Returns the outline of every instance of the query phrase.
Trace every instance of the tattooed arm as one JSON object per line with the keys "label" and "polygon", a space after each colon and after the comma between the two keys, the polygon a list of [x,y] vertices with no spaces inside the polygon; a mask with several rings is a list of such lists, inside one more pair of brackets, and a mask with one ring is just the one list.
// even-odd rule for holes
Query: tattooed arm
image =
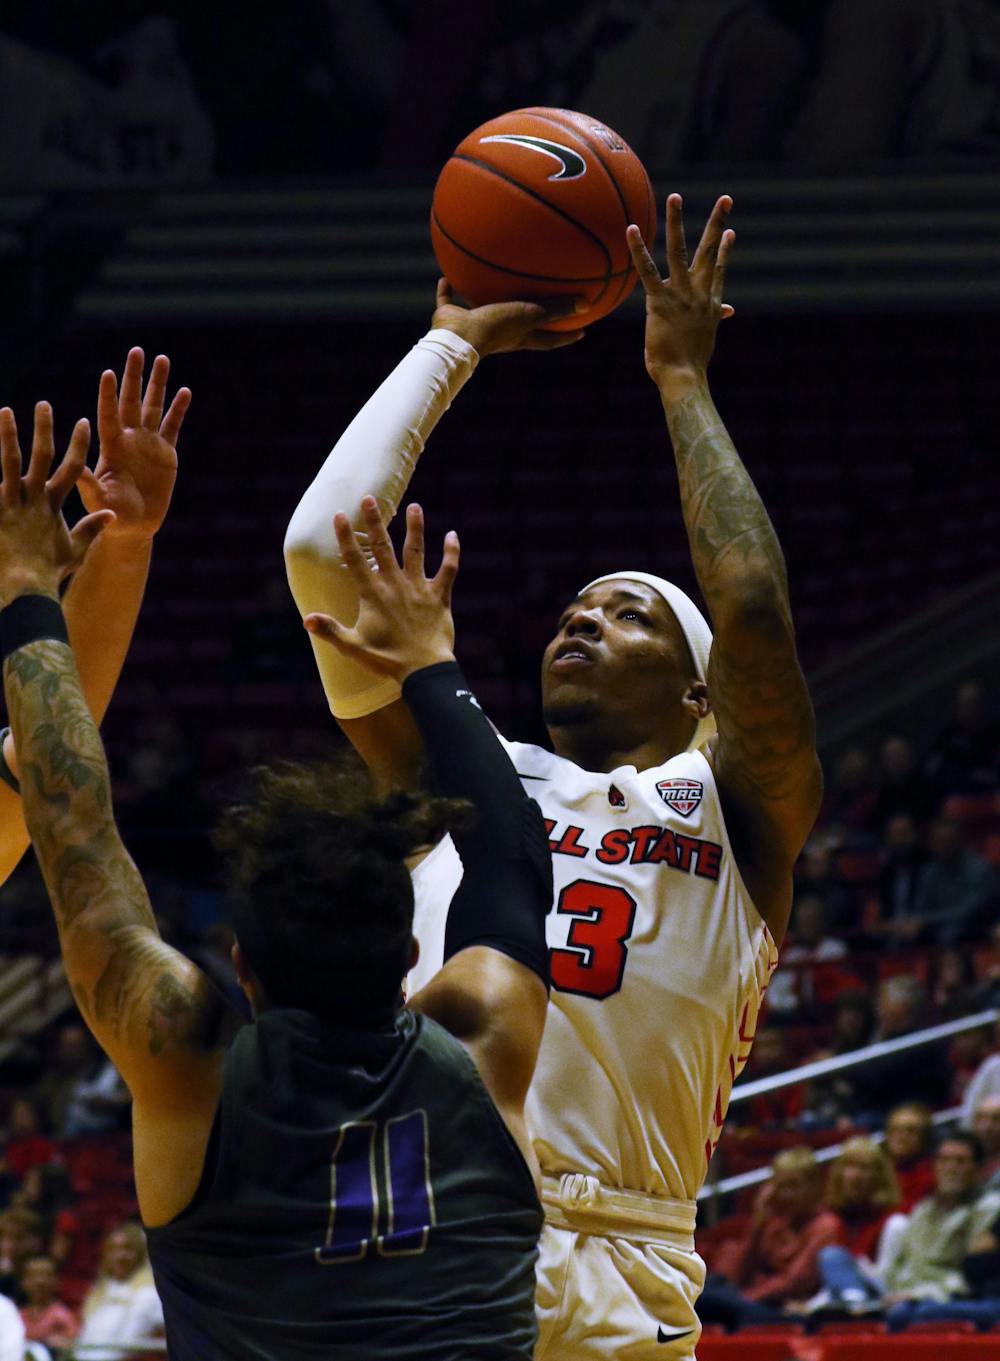
{"label": "tattooed arm", "polygon": [[647,294],[646,367],[658,388],[676,458],[683,513],[697,578],[711,616],[714,636],[707,677],[709,698],[720,730],[715,764],[731,838],[747,886],[779,944],[786,927],[791,898],[791,869],[818,813],[822,789],[811,702],[797,658],[784,558],[768,514],[714,406],[706,378],[719,320],[733,312],[722,300],[723,280],[735,233],[723,229],[732,200],[718,200],[689,269],[687,261],[679,195],[671,195],[667,204],[667,280],[662,280],[635,227],[629,229],[629,246]]}
{"label": "tattooed arm", "polygon": [[[10,649],[10,612],[2,620],[5,641],[4,686],[20,763],[23,810],[53,906],[68,979],[84,1019],[129,1086],[138,1110],[182,1112],[216,1099],[227,1007],[198,968],[160,939],[143,881],[122,843],[114,820],[106,759],[99,734],[83,694],[72,650],[52,634]],[[107,509],[85,517],[69,535],[59,509],[82,468],[87,446],[87,422],[79,423],[63,465],[46,481],[52,458],[51,409],[39,403],[31,464],[24,478],[12,412],[0,411],[0,442],[4,475],[0,495],[0,595],[5,611],[23,596],[46,597],[56,604],[59,579],[81,559],[89,541],[113,517]]]}

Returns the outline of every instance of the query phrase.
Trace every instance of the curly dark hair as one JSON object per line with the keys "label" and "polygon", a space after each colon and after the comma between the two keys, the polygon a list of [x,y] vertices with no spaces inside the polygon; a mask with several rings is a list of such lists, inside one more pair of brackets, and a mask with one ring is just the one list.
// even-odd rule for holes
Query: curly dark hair
{"label": "curly dark hair", "polygon": [[399,791],[380,798],[363,766],[349,755],[338,761],[313,765],[286,764],[250,771],[248,795],[225,810],[214,840],[226,858],[234,928],[243,953],[272,1005],[298,1007],[332,1020],[380,1020],[397,1006],[402,979],[409,966],[413,912],[412,884],[405,860],[420,849],[435,844],[447,831],[467,826],[473,817],[472,806],[461,801]]}

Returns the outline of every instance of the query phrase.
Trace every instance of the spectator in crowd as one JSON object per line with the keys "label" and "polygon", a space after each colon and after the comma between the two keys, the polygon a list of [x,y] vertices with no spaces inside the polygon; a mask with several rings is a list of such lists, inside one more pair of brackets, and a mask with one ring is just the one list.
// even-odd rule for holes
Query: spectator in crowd
{"label": "spectator in crowd", "polygon": [[809,166],[844,167],[891,158],[995,156],[1000,138],[1000,15],[994,0],[882,0],[875,6],[868,0],[825,0],[817,63],[808,98],[787,141],[788,157]]}
{"label": "spectator in crowd", "polygon": [[[833,1032],[830,1045],[812,1054],[808,1061],[814,1062],[852,1052],[869,1044],[875,1029],[875,1010],[869,993],[861,988],[843,990],[836,999],[833,1021]],[[851,1069],[825,1078],[815,1079],[807,1084],[802,1125],[815,1128],[849,1126],[858,1103]]]}
{"label": "spectator in crowd", "polygon": [[997,787],[1000,770],[1000,718],[987,707],[985,686],[979,678],[968,678],[960,684],[956,693],[952,717],[935,738],[929,750],[925,765],[927,777],[945,796],[954,794],[971,795],[990,792]]}
{"label": "spectator in crowd", "polygon": [[36,1087],[35,1095],[42,1109],[47,1111],[51,1129],[61,1138],[110,1132],[123,1126],[129,1106],[128,1094],[115,1068],[94,1045],[85,1029],[80,1025],[72,1023],[60,1029],[57,1039],[54,1062]]}
{"label": "spectator in crowd", "polygon": [[989,934],[989,955],[981,961],[979,979],[974,1002],[975,1009],[1000,1006],[1000,920],[993,924]]}
{"label": "spectator in crowd", "polygon": [[825,904],[827,929],[835,936],[848,935],[858,928],[859,922],[859,901],[856,891],[841,879],[836,863],[836,842],[827,835],[814,835],[804,849],[795,869],[797,887],[799,894],[818,896]]}
{"label": "spectator in crowd", "polygon": [[963,830],[958,822],[942,816],[933,823],[930,835],[931,857],[924,871],[914,904],[914,913],[920,924],[920,940],[936,946],[946,946],[970,939],[985,930],[987,913],[996,896],[996,885],[993,868],[983,857],[963,845]]}
{"label": "spectator in crowd", "polygon": [[[163,1337],[163,1312],[154,1284],[143,1232],[137,1223],[125,1223],[113,1230],[105,1240],[98,1279],[84,1301],[82,1326],[76,1342],[90,1361],[125,1361],[140,1354],[154,1337]],[[123,1352],[123,1347],[132,1347],[135,1351]]]}
{"label": "spectator in crowd", "polygon": [[872,760],[868,751],[858,746],[851,746],[844,750],[835,760],[820,819],[821,826],[835,829],[838,839],[845,844],[861,850],[872,844],[878,828],[878,787]]}
{"label": "spectator in crowd", "polygon": [[783,946],[779,966],[771,980],[767,997],[769,1014],[773,1019],[792,1020],[815,1016],[817,1009],[830,1001],[837,990],[837,979],[826,976],[831,972],[812,967],[844,960],[849,952],[845,943],[827,934],[825,904],[816,894],[805,894],[797,899],[792,911],[790,939]]}
{"label": "spectator in crowd", "polygon": [[875,823],[881,833],[891,818],[901,815],[907,815],[918,825],[932,815],[939,800],[938,794],[924,778],[919,766],[916,750],[910,738],[893,733],[882,740],[879,750]]}
{"label": "spectator in crowd", "polygon": [[70,1255],[79,1231],[79,1222],[70,1207],[76,1198],[69,1174],[61,1164],[50,1163],[36,1166],[29,1170],[15,1199],[16,1205],[26,1207],[40,1216],[46,1253],[61,1268]]}
{"label": "spectator in crowd", "polygon": [[902,1328],[911,1323],[943,1317],[939,1305],[969,1297],[970,1288],[962,1268],[972,1246],[1000,1215],[1000,1194],[979,1191],[978,1180],[982,1149],[977,1138],[969,1132],[960,1131],[942,1136],[935,1155],[935,1191],[916,1205],[879,1280],[865,1274],[849,1257],[827,1253],[823,1260],[824,1275],[836,1294],[848,1304],[876,1300],[885,1311],[890,1328]]}
{"label": "spectator in crowd", "polygon": [[878,879],[879,920],[870,928],[878,936],[887,935],[903,941],[914,939],[920,928],[915,907],[925,867],[929,858],[912,816],[908,813],[896,813],[885,823],[883,859]]}
{"label": "spectator in crowd", "polygon": [[21,1180],[10,1166],[6,1156],[6,1138],[0,1133],[0,1212],[6,1209],[20,1186]]}
{"label": "spectator in crowd", "polygon": [[19,1311],[15,1303],[0,1291],[0,1361],[23,1361],[25,1334]]}
{"label": "spectator in crowd", "polygon": [[10,1296],[18,1303],[22,1302],[20,1290],[20,1277],[26,1261],[44,1252],[44,1237],[42,1221],[31,1209],[16,1207],[6,1211],[0,1219],[0,1293]]}
{"label": "spectator in crowd", "polygon": [[987,1095],[980,1100],[975,1107],[969,1127],[979,1140],[983,1151],[983,1157],[980,1167],[980,1181],[985,1190],[1000,1191],[1000,1095]]}
{"label": "spectator in crowd", "polygon": [[66,1111],[78,1083],[86,1078],[95,1067],[96,1051],[84,1026],[76,1022],[71,1022],[60,1027],[57,1033],[53,1052],[46,1062],[44,1074],[35,1087],[34,1096],[42,1112],[46,1128],[60,1137],[64,1131]]}
{"label": "spectator in crowd", "polygon": [[[730,1123],[736,1126],[747,1126],[760,1130],[790,1129],[794,1127],[803,1109],[804,1099],[802,1087],[795,1085],[760,1094],[745,1101],[739,1101],[730,1107]],[[753,1081],[787,1071],[793,1065],[789,1059],[785,1031],[779,1027],[767,1025],[758,1028],[750,1062],[741,1077],[741,1081]],[[734,1090],[739,1091],[739,1081]]]}
{"label": "spectator in crowd", "polygon": [[20,1280],[21,1293],[26,1302],[20,1310],[27,1340],[41,1342],[51,1349],[64,1349],[70,1346],[77,1334],[79,1326],[75,1313],[58,1296],[58,1273],[56,1264],[49,1256],[30,1257],[22,1269]]}
{"label": "spectator in crowd", "polygon": [[967,1016],[976,1009],[976,982],[974,962],[970,950],[953,945],[931,952],[928,986],[931,1015],[935,1024]]}
{"label": "spectator in crowd", "polygon": [[9,1168],[22,1179],[32,1167],[50,1162],[56,1152],[52,1141],[41,1131],[41,1116],[37,1103],[25,1097],[17,1097],[11,1102],[8,1121],[6,1158]]}
{"label": "spectator in crowd", "polygon": [[901,1196],[901,1210],[907,1212],[933,1190],[935,1180],[932,1150],[933,1121],[930,1108],[921,1102],[907,1101],[897,1106],[889,1112],[885,1127],[884,1147],[892,1164]]}
{"label": "spectator in crowd", "polygon": [[[935,1108],[943,1106],[949,1095],[952,1075],[943,1048],[939,1045],[929,1045],[916,1050],[893,1052],[873,1060],[857,1070],[854,1079],[855,1092],[859,1103],[858,1119],[864,1122],[881,1124],[889,1109],[910,1097],[916,1087],[922,1099]],[[873,1040],[886,1041],[901,1038],[929,1025],[927,998],[923,985],[914,976],[901,974],[883,980],[879,987],[877,1005],[878,1027]],[[915,1068],[915,1054],[920,1055]]]}
{"label": "spectator in crowd", "polygon": [[783,1307],[809,1299],[819,1285],[818,1256],[821,1249],[835,1241],[839,1230],[838,1216],[821,1205],[821,1179],[813,1150],[803,1147],[783,1150],[773,1159],[771,1180],[762,1187],[756,1201],[751,1223],[744,1236],[722,1244],[716,1256],[715,1272],[709,1276],[697,1310],[702,1322],[719,1322],[731,1327],[773,1319]]}
{"label": "spectator in crowd", "polygon": [[963,1097],[962,1108],[962,1124],[967,1128],[971,1127],[972,1120],[976,1107],[987,1096],[1000,1095],[1000,1021],[997,1021],[994,1042],[994,1052],[984,1058],[970,1080]]}
{"label": "spectator in crowd", "polygon": [[840,1226],[836,1243],[820,1249],[819,1264],[823,1287],[808,1303],[803,1312],[814,1313],[818,1310],[864,1302],[866,1295],[847,1289],[846,1300],[838,1288],[842,1267],[859,1270],[869,1280],[879,1283],[907,1222],[907,1216],[898,1212],[900,1193],[891,1161],[883,1148],[870,1139],[856,1138],[847,1142],[831,1169],[825,1199],[827,1206],[839,1214]]}

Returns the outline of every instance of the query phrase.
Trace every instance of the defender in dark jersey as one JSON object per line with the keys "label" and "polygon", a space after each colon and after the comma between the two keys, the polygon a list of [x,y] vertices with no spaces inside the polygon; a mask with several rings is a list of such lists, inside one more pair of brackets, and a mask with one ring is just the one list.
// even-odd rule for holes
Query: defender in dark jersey
{"label": "defender in dark jersey", "polygon": [[[232,860],[238,939],[233,958],[256,1019],[230,1039],[231,1016],[200,970],[160,940],[142,881],[117,836],[101,740],[83,699],[58,600],[58,582],[81,558],[98,518],[69,537],[58,508],[83,463],[75,453],[47,484],[52,440],[38,439],[26,477],[11,424],[0,421],[4,479],[0,491],[0,611],[6,696],[22,766],[24,810],[55,909],[66,970],[81,1012],[133,1091],[136,1185],[166,1319],[169,1354],[180,1361],[431,1358],[464,1361],[530,1357],[534,1342],[533,1269],[541,1212],[522,1110],[547,1010],[545,918],[552,890],[543,824],[454,665],[449,599],[458,563],[458,540],[449,535],[441,569],[431,581],[424,576],[422,517],[411,507],[403,568],[382,548],[378,574],[370,573],[344,516],[336,527],[363,603],[356,630],[333,629],[336,645],[399,679],[430,756],[438,795],[378,797],[344,770],[258,773],[255,799],[229,813],[221,836]],[[430,985],[403,1007],[399,986],[416,953],[406,854],[451,828],[467,868],[448,926],[448,962]],[[373,500],[366,509],[373,528],[381,526]]]}

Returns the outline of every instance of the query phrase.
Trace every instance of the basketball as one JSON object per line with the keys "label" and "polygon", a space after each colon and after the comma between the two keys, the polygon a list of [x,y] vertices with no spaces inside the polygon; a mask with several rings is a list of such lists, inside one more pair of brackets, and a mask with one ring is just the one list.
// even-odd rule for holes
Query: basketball
{"label": "basketball", "polygon": [[623,139],[601,122],[582,113],[556,108],[534,107],[509,112],[478,127],[459,144],[437,179],[431,213],[431,236],[439,267],[455,291],[472,306],[515,300],[539,300],[562,295],[583,296],[590,304],[589,310],[552,323],[548,330],[576,330],[600,319],[621,304],[638,282],[626,244],[625,228],[634,221],[651,249],[656,229],[655,199],[645,167]]}

